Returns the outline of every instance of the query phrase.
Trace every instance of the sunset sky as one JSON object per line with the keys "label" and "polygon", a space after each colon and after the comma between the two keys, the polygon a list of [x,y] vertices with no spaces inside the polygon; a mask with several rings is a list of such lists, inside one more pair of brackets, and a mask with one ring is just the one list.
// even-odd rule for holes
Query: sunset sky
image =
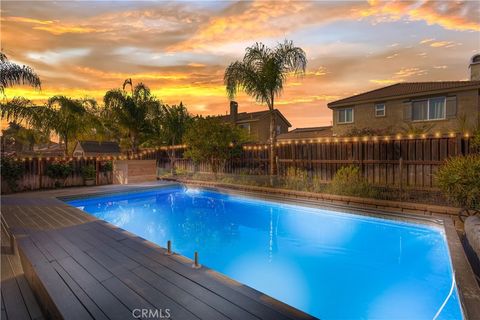
{"label": "sunset sky", "polygon": [[[224,1],[220,2],[64,1],[1,1],[1,48],[12,61],[32,66],[43,80],[41,92],[21,86],[6,91],[7,99],[21,94],[38,101],[57,94],[79,97],[90,96],[101,100],[106,90],[122,86],[124,79],[132,77],[133,81],[146,83],[160,100],[169,104],[183,102],[193,114],[225,114],[229,105],[223,82],[223,73],[229,63],[243,57],[245,47],[257,42],[273,45],[285,39],[291,40],[306,51],[308,60],[307,73],[303,78],[290,78],[277,106],[295,127],[330,125],[331,113],[325,104],[339,98],[382,86],[404,81],[468,80],[468,62],[472,55],[480,51],[480,1],[405,2],[315,1],[269,2],[265,1],[243,2]],[[240,112],[266,109],[242,93],[237,99]]]}

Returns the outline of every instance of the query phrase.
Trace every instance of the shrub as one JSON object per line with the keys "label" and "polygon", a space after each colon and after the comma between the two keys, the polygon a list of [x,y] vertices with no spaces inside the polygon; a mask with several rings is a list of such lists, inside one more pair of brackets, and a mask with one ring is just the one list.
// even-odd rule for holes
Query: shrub
{"label": "shrub", "polygon": [[313,192],[321,193],[326,191],[327,185],[324,180],[322,180],[319,176],[315,175],[313,176],[311,190]]}
{"label": "shrub", "polygon": [[377,197],[377,193],[371,184],[367,182],[361,174],[359,167],[352,165],[340,168],[336,173],[331,183],[327,188],[327,192],[335,194],[351,196],[366,197]]}
{"label": "shrub", "polygon": [[6,181],[9,188],[13,191],[17,191],[18,186],[17,181],[23,176],[25,169],[23,164],[14,160],[11,158],[2,158],[0,164],[0,169],[2,178]]}
{"label": "shrub", "polygon": [[465,156],[453,157],[447,160],[445,164],[441,166],[436,175],[438,184],[440,188],[451,202],[463,208],[468,209],[480,210],[480,154],[472,154]]}
{"label": "shrub", "polygon": [[97,178],[96,177],[96,170],[94,165],[90,164],[83,167],[82,167],[81,173],[82,171],[82,176],[85,180],[89,180]]}
{"label": "shrub", "polygon": [[303,190],[305,191],[309,189],[308,175],[306,171],[307,170],[292,168],[294,167],[289,167],[286,172],[286,175],[284,179],[284,184],[285,188],[289,189],[298,190]]}
{"label": "shrub", "polygon": [[113,172],[113,165],[112,161],[108,161],[106,162],[101,163],[100,167],[100,171],[103,173]]}
{"label": "shrub", "polygon": [[59,187],[60,185],[60,180],[63,180],[64,185],[65,181],[70,174],[72,174],[73,170],[71,165],[67,163],[57,162],[51,162],[47,167],[45,172],[47,176],[55,180],[55,187]]}
{"label": "shrub", "polygon": [[476,153],[480,153],[480,129],[475,131],[470,141],[470,147],[472,152]]}

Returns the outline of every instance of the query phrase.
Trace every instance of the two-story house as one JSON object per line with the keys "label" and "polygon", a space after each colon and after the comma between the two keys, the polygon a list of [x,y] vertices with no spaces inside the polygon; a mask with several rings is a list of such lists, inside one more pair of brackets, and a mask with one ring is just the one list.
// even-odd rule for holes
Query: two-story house
{"label": "two-story house", "polygon": [[349,97],[329,103],[328,107],[333,110],[333,135],[347,135],[353,131],[370,130],[387,134],[400,132],[406,128],[427,128],[432,131],[445,133],[450,132],[459,132],[463,128],[474,128],[480,126],[480,55],[475,55],[471,60],[470,67],[471,77],[470,81],[448,81],[399,83]]}
{"label": "two-story house", "polygon": [[[244,129],[247,130],[255,142],[264,143],[268,142],[270,137],[270,111],[268,110],[253,112],[238,112],[238,103],[235,101],[230,101],[230,114],[218,117],[223,121],[231,122]],[[288,128],[292,126],[290,123],[278,109],[274,109],[276,120],[276,129],[277,135],[288,132]]]}

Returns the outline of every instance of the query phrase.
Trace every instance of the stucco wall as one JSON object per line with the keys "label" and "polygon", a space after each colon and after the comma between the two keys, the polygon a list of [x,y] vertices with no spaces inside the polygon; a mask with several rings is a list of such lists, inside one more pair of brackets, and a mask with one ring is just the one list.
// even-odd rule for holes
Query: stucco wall
{"label": "stucco wall", "polygon": [[[269,129],[270,127],[270,116],[266,116],[257,121],[250,122],[250,131],[252,136],[259,142],[263,143],[268,141],[270,137]],[[280,125],[280,133],[284,133],[288,132],[288,126],[278,114],[276,114],[276,125]]]}
{"label": "stucco wall", "polygon": [[342,108],[336,108],[333,113],[333,131],[335,135],[344,135],[354,128],[360,129],[367,128],[389,132],[393,134],[400,132],[410,123],[414,126],[419,127],[427,125],[434,125],[430,133],[439,132],[444,133],[453,131],[455,132],[459,131],[459,118],[463,115],[467,115],[468,127],[478,126],[480,123],[480,113],[479,94],[478,90],[470,90],[447,94],[450,96],[455,95],[457,98],[457,103],[456,118],[443,120],[423,121],[405,121],[404,108],[404,102],[408,99],[401,99],[382,101],[377,102],[386,102],[385,117],[375,117],[375,103],[366,103],[353,106],[354,112],[354,122],[350,124],[339,124],[337,121],[337,110]]}

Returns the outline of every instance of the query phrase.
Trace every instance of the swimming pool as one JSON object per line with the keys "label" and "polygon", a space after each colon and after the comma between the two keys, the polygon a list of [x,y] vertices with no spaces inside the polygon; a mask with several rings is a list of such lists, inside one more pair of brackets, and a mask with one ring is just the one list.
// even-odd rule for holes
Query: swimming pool
{"label": "swimming pool", "polygon": [[438,312],[438,319],[462,319],[462,313],[453,275],[449,252],[443,228],[435,226],[404,222],[268,201],[206,190],[173,186],[164,188],[126,194],[108,195],[66,201],[71,205],[162,246],[171,239],[174,251],[191,258],[195,251],[199,251],[200,263],[321,319],[433,319]]}

